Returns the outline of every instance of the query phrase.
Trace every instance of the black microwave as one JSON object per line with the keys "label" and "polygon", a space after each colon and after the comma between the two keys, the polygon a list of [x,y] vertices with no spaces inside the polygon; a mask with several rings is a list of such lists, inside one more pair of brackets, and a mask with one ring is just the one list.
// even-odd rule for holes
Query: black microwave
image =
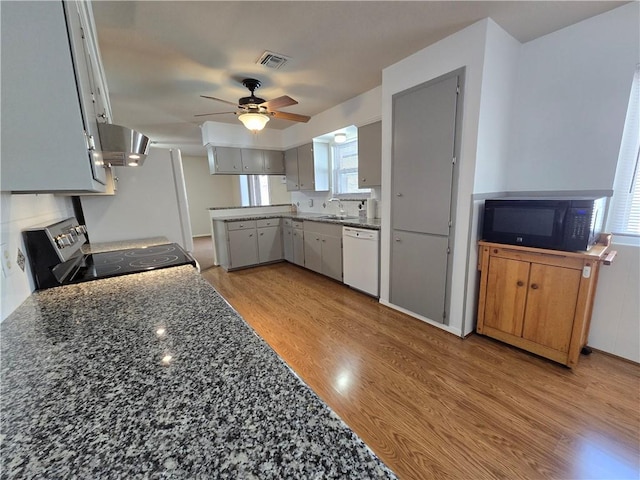
{"label": "black microwave", "polygon": [[483,239],[491,242],[567,251],[585,251],[590,249],[597,241],[602,229],[606,197],[596,198],[583,197],[579,198],[527,198],[505,197],[507,198],[485,200],[483,220]]}

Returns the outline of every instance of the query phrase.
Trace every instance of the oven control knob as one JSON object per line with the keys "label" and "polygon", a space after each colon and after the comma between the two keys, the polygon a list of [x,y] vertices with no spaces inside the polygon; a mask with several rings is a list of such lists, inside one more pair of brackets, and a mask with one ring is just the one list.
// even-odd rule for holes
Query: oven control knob
{"label": "oven control knob", "polygon": [[86,234],[87,230],[86,231],[86,226],[82,225],[78,225],[74,227],[75,232],[79,235]]}
{"label": "oven control knob", "polygon": [[65,246],[62,240],[62,236],[60,235],[56,237],[55,238],[55,242],[57,246],[59,249],[63,249]]}
{"label": "oven control knob", "polygon": [[64,248],[68,246],[70,246],[74,243],[72,238],[70,234],[62,234],[58,237],[57,237],[56,241],[60,247],[60,248]]}

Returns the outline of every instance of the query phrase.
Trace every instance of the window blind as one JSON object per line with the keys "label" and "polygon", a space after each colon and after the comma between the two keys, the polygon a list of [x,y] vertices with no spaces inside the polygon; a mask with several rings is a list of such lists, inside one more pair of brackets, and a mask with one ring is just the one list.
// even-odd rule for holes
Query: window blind
{"label": "window blind", "polygon": [[619,235],[640,236],[640,90],[640,63],[635,69],[619,155],[614,183],[614,192],[608,218],[608,231]]}

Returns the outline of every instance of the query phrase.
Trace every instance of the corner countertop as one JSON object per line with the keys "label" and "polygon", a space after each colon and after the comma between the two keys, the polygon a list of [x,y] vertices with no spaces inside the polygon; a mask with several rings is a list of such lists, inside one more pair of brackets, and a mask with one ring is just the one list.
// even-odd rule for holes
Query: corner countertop
{"label": "corner countertop", "polygon": [[258,478],[262,479],[305,478],[396,478],[393,474],[341,420],[298,377],[190,265],[82,283],[35,292],[0,325],[1,384],[0,411],[2,478]]}
{"label": "corner countertop", "polygon": [[306,213],[302,212],[294,213],[279,212],[277,213],[255,213],[243,215],[239,214],[224,216],[218,216],[213,220],[226,222],[233,221],[245,221],[272,218],[289,218],[295,220],[303,220],[337,224],[349,226],[377,230],[381,229],[381,220],[376,218],[361,218],[357,217],[335,218],[327,218],[327,214],[313,213]]}

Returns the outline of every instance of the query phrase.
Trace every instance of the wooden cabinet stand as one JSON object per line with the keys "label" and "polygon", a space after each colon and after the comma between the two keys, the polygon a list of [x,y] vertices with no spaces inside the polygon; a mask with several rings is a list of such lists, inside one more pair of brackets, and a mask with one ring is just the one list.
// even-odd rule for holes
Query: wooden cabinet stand
{"label": "wooden cabinet stand", "polygon": [[477,332],[486,335],[571,367],[576,366],[581,350],[586,344],[600,265],[607,254],[608,245],[596,245],[588,252],[570,252],[479,242],[479,267],[481,278],[478,311]]}

